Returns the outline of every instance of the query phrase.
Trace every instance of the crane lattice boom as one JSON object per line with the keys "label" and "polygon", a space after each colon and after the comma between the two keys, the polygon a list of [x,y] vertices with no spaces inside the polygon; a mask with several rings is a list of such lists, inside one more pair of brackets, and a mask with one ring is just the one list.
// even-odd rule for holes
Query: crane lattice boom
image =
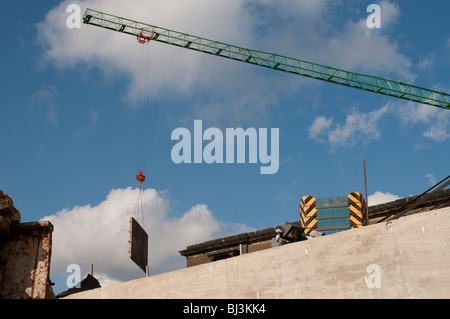
{"label": "crane lattice boom", "polygon": [[152,41],[156,41],[217,56],[277,70],[295,74],[368,91],[406,100],[430,105],[450,110],[450,95],[444,92],[440,92],[400,82],[343,70],[277,54],[254,50],[207,39],[120,17],[87,8],[83,18],[84,23],[108,29],[137,37],[142,36],[142,31],[149,35]]}

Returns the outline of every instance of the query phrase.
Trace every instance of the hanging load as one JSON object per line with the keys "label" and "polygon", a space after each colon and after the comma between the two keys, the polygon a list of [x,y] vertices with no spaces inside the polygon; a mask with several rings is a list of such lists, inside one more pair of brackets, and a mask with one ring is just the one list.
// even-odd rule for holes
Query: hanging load
{"label": "hanging load", "polygon": [[131,217],[130,220],[129,243],[129,258],[143,271],[148,275],[148,235],[144,228],[139,224],[135,218]]}

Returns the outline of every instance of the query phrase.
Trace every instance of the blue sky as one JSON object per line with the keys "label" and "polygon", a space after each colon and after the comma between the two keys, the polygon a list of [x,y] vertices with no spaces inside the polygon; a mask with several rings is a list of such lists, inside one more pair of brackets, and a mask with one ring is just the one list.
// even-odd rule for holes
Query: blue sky
{"label": "blue sky", "polygon": [[[92,261],[103,285],[142,276],[127,259],[127,226],[137,198],[137,130],[138,44],[135,38],[91,26],[69,29],[66,24],[68,4],[78,4],[83,14],[86,7],[211,39],[413,84],[450,93],[450,30],[448,21],[449,1],[395,1],[221,1],[144,1],[88,0],[83,1],[21,1],[2,4],[2,11],[13,13],[5,15],[3,29],[0,119],[2,154],[0,165],[0,189],[12,197],[25,222],[47,218],[55,225],[52,261],[52,280],[57,282],[57,292],[65,289],[66,268],[68,264],[79,264],[85,273]],[[366,163],[369,204],[418,194],[448,175],[450,136],[450,111],[257,67],[158,43],[150,43],[150,67],[148,105],[148,139],[144,189],[145,225],[150,237],[150,273],[154,274],[184,267],[184,260],[177,252],[190,244],[246,231],[271,227],[299,219],[298,206],[302,195],[313,195],[317,197],[342,196],[353,191],[364,192],[363,159]],[[172,130],[183,126],[192,132],[195,118],[202,120],[204,128],[279,128],[279,171],[272,175],[260,175],[260,164],[174,164],[171,158]],[[381,29],[368,29],[366,7],[371,3],[381,5]]]}

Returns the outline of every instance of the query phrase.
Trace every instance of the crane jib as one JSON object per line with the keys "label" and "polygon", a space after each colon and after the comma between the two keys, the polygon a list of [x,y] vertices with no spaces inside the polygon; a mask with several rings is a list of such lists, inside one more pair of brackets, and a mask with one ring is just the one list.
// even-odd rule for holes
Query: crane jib
{"label": "crane jib", "polygon": [[230,59],[276,70],[355,88],[380,94],[450,110],[450,95],[444,92],[440,92],[401,82],[389,80],[384,78],[347,71],[277,54],[244,48],[179,32],[164,28],[128,19],[90,9],[86,9],[83,19],[83,23],[100,27],[137,37],[144,32],[151,40]]}

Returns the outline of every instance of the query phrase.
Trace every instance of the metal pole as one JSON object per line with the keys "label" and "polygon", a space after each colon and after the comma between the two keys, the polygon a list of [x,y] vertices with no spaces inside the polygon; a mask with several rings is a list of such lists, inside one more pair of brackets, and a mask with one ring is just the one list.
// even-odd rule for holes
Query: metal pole
{"label": "metal pole", "polygon": [[[402,212],[407,206],[410,206],[410,210],[417,206],[417,205],[421,203],[416,203],[414,207],[412,208],[411,209],[411,204],[415,202],[421,197],[437,186],[442,183],[446,180],[450,178],[450,175],[445,178],[421,194],[416,196],[415,198],[408,202],[400,208],[390,213],[377,222],[378,223],[379,223],[383,222],[389,218],[393,215],[398,214],[395,218],[398,218],[405,214],[407,211],[406,212]],[[403,213],[399,214],[401,212]]]}
{"label": "metal pole", "polygon": [[93,276],[93,264],[91,261],[90,266],[90,275]]}

